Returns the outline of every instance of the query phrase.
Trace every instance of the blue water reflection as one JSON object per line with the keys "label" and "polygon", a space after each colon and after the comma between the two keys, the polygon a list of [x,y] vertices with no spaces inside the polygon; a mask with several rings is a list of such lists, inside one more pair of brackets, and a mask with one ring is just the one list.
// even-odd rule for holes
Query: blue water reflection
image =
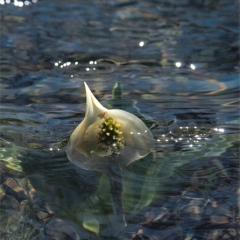
{"label": "blue water reflection", "polygon": [[[15,239],[67,239],[112,239],[114,218],[110,185],[107,177],[98,173],[78,169],[70,163],[65,154],[65,147],[72,132],[84,117],[85,109],[85,99],[84,80],[99,100],[106,108],[121,108],[138,116],[150,127],[156,142],[155,150],[145,158],[128,166],[124,172],[124,194],[122,198],[127,225],[123,239],[210,239],[215,235],[219,239],[236,239],[240,236],[237,230],[239,206],[237,202],[239,191],[239,110],[239,2],[234,0],[179,1],[130,1],[116,0],[107,2],[98,0],[86,1],[54,1],[34,0],[28,1],[0,0],[1,16],[1,131],[0,164],[1,184],[0,193],[1,207],[0,238]],[[113,93],[115,83],[119,83],[123,90]]]}

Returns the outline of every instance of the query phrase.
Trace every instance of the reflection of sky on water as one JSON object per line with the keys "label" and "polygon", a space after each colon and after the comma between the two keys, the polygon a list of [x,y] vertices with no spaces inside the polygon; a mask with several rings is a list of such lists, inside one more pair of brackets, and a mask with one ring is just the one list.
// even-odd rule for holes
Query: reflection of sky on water
{"label": "reflection of sky on water", "polygon": [[[58,67],[62,68],[67,67],[73,64],[74,65],[78,65],[78,62],[73,63],[69,62],[62,62],[60,59],[59,61],[54,63],[55,66]],[[96,69],[97,68],[91,66],[89,67],[88,67],[84,70],[88,71],[92,70],[95,71]],[[178,69],[179,68],[183,65],[181,62],[176,62],[175,65]],[[197,67],[193,64],[190,64],[189,67],[190,69],[195,70],[196,68]],[[96,65],[97,63],[97,61],[94,61],[93,60],[89,61],[89,64],[92,65]],[[145,46],[144,45],[144,42],[140,42],[139,45],[141,47]],[[73,76],[72,74],[71,77]]]}
{"label": "reflection of sky on water", "polygon": [[28,6],[30,5],[38,2],[38,0],[25,1],[11,0],[0,0],[0,4],[3,5],[8,4],[12,4],[16,7],[21,7]]}
{"label": "reflection of sky on water", "polygon": [[[138,116],[150,127],[154,135],[156,146],[154,152],[145,159],[129,166],[126,170],[125,181],[126,185],[124,202],[126,210],[130,215],[133,208],[138,215],[153,205],[167,207],[158,200],[164,198],[173,208],[177,206],[176,201],[169,202],[168,197],[176,196],[187,190],[186,186],[199,188],[206,195],[210,194],[214,200],[220,174],[224,171],[229,183],[223,183],[224,187],[229,187],[230,191],[235,187],[231,172],[236,170],[239,123],[238,105],[239,99],[238,18],[237,1],[230,4],[228,0],[210,1],[180,1],[162,0],[157,5],[155,1],[74,1],[18,1],[0,0],[2,21],[1,30],[1,136],[0,163],[11,169],[23,170],[32,177],[36,190],[42,193],[61,215],[69,205],[79,206],[82,200],[73,195],[80,191],[72,185],[73,179],[80,183],[79,178],[83,176],[78,174],[66,157],[64,150],[69,137],[73,130],[85,116],[85,93],[82,82],[86,81],[99,101],[108,108],[121,108]],[[103,176],[97,194],[92,192],[86,197],[90,203],[94,199],[94,206],[101,207],[100,200],[103,193],[104,202],[111,206],[108,183]],[[113,97],[112,90],[116,82],[121,83],[123,91],[120,98]],[[207,179],[202,188],[197,183],[196,171],[199,176]],[[89,207],[87,215],[96,222],[95,216]],[[87,189],[90,179],[84,180],[83,189]],[[133,224],[137,229],[142,219],[137,219]],[[189,227],[188,233],[193,236],[191,227],[185,222],[185,228]],[[195,224],[203,225],[204,220]],[[216,190],[207,192],[206,188]],[[72,186],[73,191],[65,186]],[[70,204],[68,195],[72,196]],[[62,196],[63,202],[58,204]]]}

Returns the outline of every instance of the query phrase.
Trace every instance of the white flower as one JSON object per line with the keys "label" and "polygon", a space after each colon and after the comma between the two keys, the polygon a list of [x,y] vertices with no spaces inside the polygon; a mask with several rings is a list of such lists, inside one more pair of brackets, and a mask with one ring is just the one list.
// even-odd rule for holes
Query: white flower
{"label": "white flower", "polygon": [[71,136],[66,150],[69,160],[79,167],[81,168],[95,171],[106,172],[109,165],[111,165],[113,161],[123,168],[132,162],[144,157],[154,148],[154,140],[151,132],[143,122],[134,115],[123,110],[115,109],[108,110],[102,106],[92,93],[85,82],[87,107],[86,108],[86,112],[84,120],[80,123],[74,131]]}

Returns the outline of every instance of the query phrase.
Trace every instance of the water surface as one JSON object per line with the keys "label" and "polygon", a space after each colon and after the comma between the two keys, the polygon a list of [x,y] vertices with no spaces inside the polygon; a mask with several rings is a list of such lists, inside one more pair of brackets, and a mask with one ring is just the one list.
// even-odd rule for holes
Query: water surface
{"label": "water surface", "polygon": [[[123,202],[127,225],[123,239],[214,239],[223,239],[236,239],[240,236],[238,231],[239,157],[239,21],[238,2],[234,0],[202,1],[129,1],[117,0],[108,2],[99,0],[85,1],[5,1],[1,2],[1,87],[1,195],[2,203],[0,236],[9,239],[111,239],[114,219],[109,181],[105,175],[79,169],[71,164],[65,155],[65,148],[71,133],[84,117],[85,109],[85,99],[84,80],[88,84],[99,101],[107,108],[121,108],[138,116],[150,127],[156,141],[155,151],[145,158],[130,165],[124,170],[124,189]],[[115,83],[122,83],[122,98],[111,96]],[[19,191],[25,194],[20,197]]]}

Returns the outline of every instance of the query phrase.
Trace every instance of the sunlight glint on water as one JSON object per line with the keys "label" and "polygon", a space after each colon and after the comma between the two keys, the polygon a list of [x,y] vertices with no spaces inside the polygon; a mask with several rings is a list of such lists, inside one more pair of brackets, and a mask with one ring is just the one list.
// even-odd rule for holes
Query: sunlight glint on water
{"label": "sunlight glint on water", "polygon": [[[66,157],[65,148],[70,135],[79,122],[83,120],[85,112],[85,92],[82,82],[86,81],[99,101],[108,109],[122,109],[134,114],[147,124],[155,137],[155,150],[145,158],[128,166],[124,171],[124,187],[123,204],[128,225],[125,235],[126,240],[144,236],[152,238],[162,237],[211,239],[213,233],[220,239],[226,234],[237,237],[235,230],[237,206],[239,143],[239,73],[238,50],[238,3],[225,1],[163,1],[157,4],[153,1],[114,1],[110,2],[90,1],[21,1],[0,1],[2,22],[1,29],[1,145],[0,150],[1,202],[8,203],[1,208],[0,237],[7,233],[11,238],[22,233],[21,228],[29,229],[23,239],[35,237],[39,239],[70,236],[74,239],[95,239],[111,236],[111,224],[113,217],[109,180],[101,174],[76,168]],[[13,218],[6,222],[10,206],[12,211],[21,221]]]}

